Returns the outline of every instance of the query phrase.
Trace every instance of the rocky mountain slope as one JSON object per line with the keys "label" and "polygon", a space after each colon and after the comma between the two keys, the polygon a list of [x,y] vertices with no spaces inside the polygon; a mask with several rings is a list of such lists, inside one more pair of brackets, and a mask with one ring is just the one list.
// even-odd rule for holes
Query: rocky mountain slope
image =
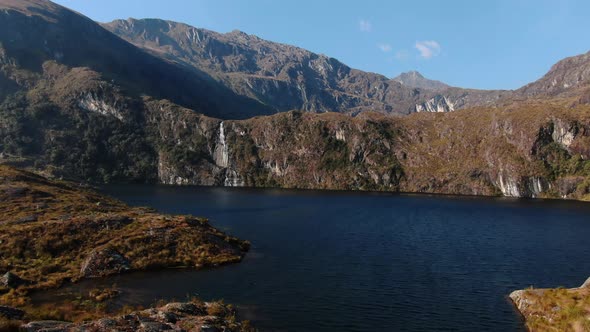
{"label": "rocky mountain slope", "polygon": [[[48,61],[55,61],[70,68],[79,67],[87,68],[98,73],[105,82],[115,84],[128,95],[135,96],[147,95],[158,98],[167,99],[205,114],[225,118],[244,118],[254,115],[275,113],[270,109],[253,100],[237,95],[205,74],[194,68],[183,67],[163,60],[145,52],[119,38],[84,16],[46,0],[0,0],[0,92],[0,97],[5,97],[18,90],[30,90],[37,80],[44,72],[43,65]],[[84,84],[84,77],[77,77],[78,83]]]}
{"label": "rocky mountain slope", "polygon": [[[530,197],[560,197],[588,199],[590,183],[590,108],[584,104],[571,107],[571,100],[561,100],[517,103],[505,109],[472,109],[442,114],[420,113],[401,118],[394,118],[376,113],[364,113],[354,117],[336,113],[316,114],[301,112],[290,112],[244,120],[221,120],[208,117],[166,101],[124,99],[118,103],[138,106],[134,109],[99,108],[100,112],[87,112],[74,105],[69,106],[53,102],[40,104],[24,95],[18,100],[3,105],[0,126],[3,139],[4,162],[50,170],[53,174],[100,182],[142,181],[175,184],[374,190]],[[102,105],[116,105],[117,101],[112,94],[98,98]]]}
{"label": "rocky mountain slope", "polygon": [[552,66],[548,73],[538,80],[527,85],[518,90],[520,94],[533,96],[542,95],[547,95],[554,96],[562,94],[567,94],[580,88],[587,88],[590,78],[590,52],[576,56],[573,56],[562,60]]}
{"label": "rocky mountain slope", "polygon": [[391,80],[396,81],[406,86],[413,88],[421,88],[419,89],[438,91],[450,88],[450,86],[442,82],[428,79],[423,76],[419,72],[415,71],[408,72],[402,73]]}
{"label": "rocky mountain slope", "polygon": [[491,105],[500,99],[506,97],[511,93],[504,91],[480,91],[460,89],[443,89],[443,84],[439,82],[431,83],[441,89],[433,89],[399,83],[399,79],[391,80],[381,75],[353,69],[335,59],[296,47],[272,42],[238,31],[222,34],[180,23],[155,19],[129,19],[114,21],[103,26],[122,38],[159,57],[204,71],[239,95],[255,99],[279,112],[294,110],[317,112],[335,112],[355,114],[365,111],[399,114],[407,114],[418,111],[447,111],[481,105]]}
{"label": "rocky mountain slope", "polygon": [[[539,83],[533,99],[524,91],[490,93],[483,91],[448,88],[438,92],[409,88],[380,76],[351,69],[335,60],[286,45],[274,44],[238,32],[219,34],[161,20],[121,21],[113,23],[109,29],[124,29],[144,50],[151,49],[150,54],[120,39],[87,19],[69,11],[44,13],[43,0],[11,2],[0,0],[7,9],[0,12],[0,24],[12,28],[0,32],[3,53],[0,80],[3,100],[0,106],[0,162],[41,169],[55,175],[97,182],[152,182],[179,184],[381,190],[418,192],[588,199],[590,166],[587,80],[583,74],[574,86],[553,92]],[[198,69],[217,84],[226,84],[236,78],[230,94],[257,101],[275,99],[286,107],[322,111],[330,104],[357,117],[334,113],[318,114],[296,111],[241,120],[212,116],[227,111],[219,104],[210,109],[204,104],[195,109],[173,98],[162,99],[162,93],[171,90],[183,91],[186,86],[175,84],[159,93],[136,93],[140,88],[148,91],[159,82],[131,85],[117,63],[130,65],[130,78],[144,74],[143,57],[174,71],[192,72]],[[38,35],[49,38],[45,30],[67,33],[66,28],[96,37],[82,58],[68,48],[44,47]],[[583,55],[565,61],[548,74],[571,78],[585,71]],[[114,40],[140,57],[136,65],[129,64],[121,54],[121,50],[99,51],[96,59],[89,50]],[[479,103],[492,104],[444,114],[414,114],[404,117],[391,117],[383,113],[455,110]],[[44,30],[8,47],[26,26],[40,24]],[[296,81],[302,87],[293,91],[294,100],[283,96]],[[256,80],[269,89],[262,94],[254,84],[240,84]],[[29,3],[28,13],[13,5]],[[62,50],[63,57],[55,57],[55,49]],[[208,95],[216,104],[218,95]],[[335,93],[326,95],[327,86]],[[196,93],[195,102],[202,101]]]}
{"label": "rocky mountain slope", "polygon": [[575,89],[588,84],[589,54],[572,57],[559,62],[541,79],[514,91],[498,90],[480,90],[451,87],[441,82],[427,79],[417,72],[404,73],[392,79],[376,74],[353,69],[335,59],[296,47],[272,42],[238,31],[223,34],[175,22],[156,19],[128,19],[102,24],[106,28],[122,38],[156,56],[203,71],[237,94],[257,100],[278,112],[297,110],[316,112],[336,112],[356,115],[364,111],[373,111],[388,114],[408,114],[416,112],[446,112],[480,106],[503,106],[515,101],[538,97],[579,96],[582,103],[590,103],[589,91]]}

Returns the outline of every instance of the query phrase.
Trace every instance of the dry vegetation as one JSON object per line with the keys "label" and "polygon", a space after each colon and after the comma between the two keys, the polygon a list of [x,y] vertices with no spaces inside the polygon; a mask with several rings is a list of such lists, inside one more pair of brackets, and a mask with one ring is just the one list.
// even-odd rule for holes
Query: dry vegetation
{"label": "dry vegetation", "polygon": [[510,296],[526,320],[526,326],[530,331],[539,332],[564,332],[568,331],[577,332],[581,332],[590,331],[590,288],[584,287],[569,289],[562,288],[552,289],[535,289],[531,288],[524,290],[514,292]]}
{"label": "dry vegetation", "polygon": [[[204,267],[240,261],[250,244],[229,236],[210,226],[205,219],[188,216],[175,216],[159,214],[149,208],[131,208],[122,203],[71,183],[49,180],[37,175],[0,165],[0,276],[9,271],[20,278],[11,285],[0,285],[0,305],[8,305],[26,309],[33,316],[44,318],[52,317],[38,308],[31,308],[28,294],[32,291],[58,287],[65,282],[73,282],[86,277],[101,277],[126,271],[176,267]],[[102,290],[94,294],[96,304],[112,296],[116,296],[113,292]]]}

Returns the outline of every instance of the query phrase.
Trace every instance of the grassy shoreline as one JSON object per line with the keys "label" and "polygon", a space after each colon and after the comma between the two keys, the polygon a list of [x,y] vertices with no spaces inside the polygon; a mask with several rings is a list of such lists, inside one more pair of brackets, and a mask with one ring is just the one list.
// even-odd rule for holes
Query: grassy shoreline
{"label": "grassy shoreline", "polygon": [[[0,165],[0,266],[0,290],[0,305],[24,310],[25,314],[21,321],[44,319],[55,319],[76,321],[100,318],[106,314],[100,305],[111,295],[105,290],[97,290],[93,300],[62,307],[50,306],[46,308],[33,306],[29,296],[33,292],[57,288],[69,282],[76,282],[83,279],[105,277],[131,271],[153,270],[176,267],[191,268],[200,268],[240,262],[249,248],[249,243],[228,235],[209,225],[207,219],[184,215],[173,215],[161,214],[149,208],[130,207],[121,202],[70,182],[50,180],[36,174]],[[10,325],[6,318],[0,327]]]}
{"label": "grassy shoreline", "polygon": [[526,327],[529,331],[540,332],[549,332],[568,331],[577,332],[590,331],[590,279],[580,287],[567,289],[562,287],[551,289],[536,289],[531,287],[527,289],[514,291],[509,296],[515,306],[524,318]]}

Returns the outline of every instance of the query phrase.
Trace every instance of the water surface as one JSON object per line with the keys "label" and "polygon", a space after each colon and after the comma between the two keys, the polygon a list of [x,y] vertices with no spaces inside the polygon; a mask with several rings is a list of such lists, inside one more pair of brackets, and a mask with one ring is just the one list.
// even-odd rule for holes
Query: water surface
{"label": "water surface", "polygon": [[[253,243],[252,249],[242,263],[204,271],[171,270],[152,273],[135,273],[114,278],[124,294],[120,302],[148,305],[157,299],[181,299],[195,294],[206,300],[221,299],[238,306],[243,318],[252,320],[263,331],[523,331],[523,323],[506,297],[512,290],[528,287],[579,286],[590,274],[590,204],[577,202],[438,196],[404,195],[377,193],[238,189],[190,187],[141,186],[108,186],[104,191],[133,205],[152,206],[165,213],[193,214],[210,218],[212,225]],[[78,289],[92,288],[101,283],[113,283],[113,278],[74,286]]]}

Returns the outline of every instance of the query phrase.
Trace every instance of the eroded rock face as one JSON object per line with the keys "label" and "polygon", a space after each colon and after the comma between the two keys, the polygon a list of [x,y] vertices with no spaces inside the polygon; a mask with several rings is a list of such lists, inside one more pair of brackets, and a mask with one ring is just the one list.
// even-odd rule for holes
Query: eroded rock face
{"label": "eroded rock face", "polygon": [[115,250],[108,248],[104,249],[94,250],[84,262],[81,268],[80,276],[84,278],[92,278],[103,277],[122,273],[131,269],[131,264],[128,259]]}
{"label": "eroded rock face", "polygon": [[569,149],[578,133],[578,129],[575,123],[569,123],[560,119],[553,120],[553,128],[552,137],[553,141],[559,144],[566,149],[570,150]]}
{"label": "eroded rock face", "polygon": [[89,112],[95,112],[102,115],[107,116],[112,116],[116,118],[121,121],[125,119],[122,111],[123,105],[111,105],[106,102],[106,99],[96,94],[97,93],[88,92],[83,96],[79,99],[78,104],[79,107]]}
{"label": "eroded rock face", "polygon": [[447,96],[438,95],[422,103],[416,105],[416,112],[421,112],[440,113],[451,112],[455,110],[455,105]]}

